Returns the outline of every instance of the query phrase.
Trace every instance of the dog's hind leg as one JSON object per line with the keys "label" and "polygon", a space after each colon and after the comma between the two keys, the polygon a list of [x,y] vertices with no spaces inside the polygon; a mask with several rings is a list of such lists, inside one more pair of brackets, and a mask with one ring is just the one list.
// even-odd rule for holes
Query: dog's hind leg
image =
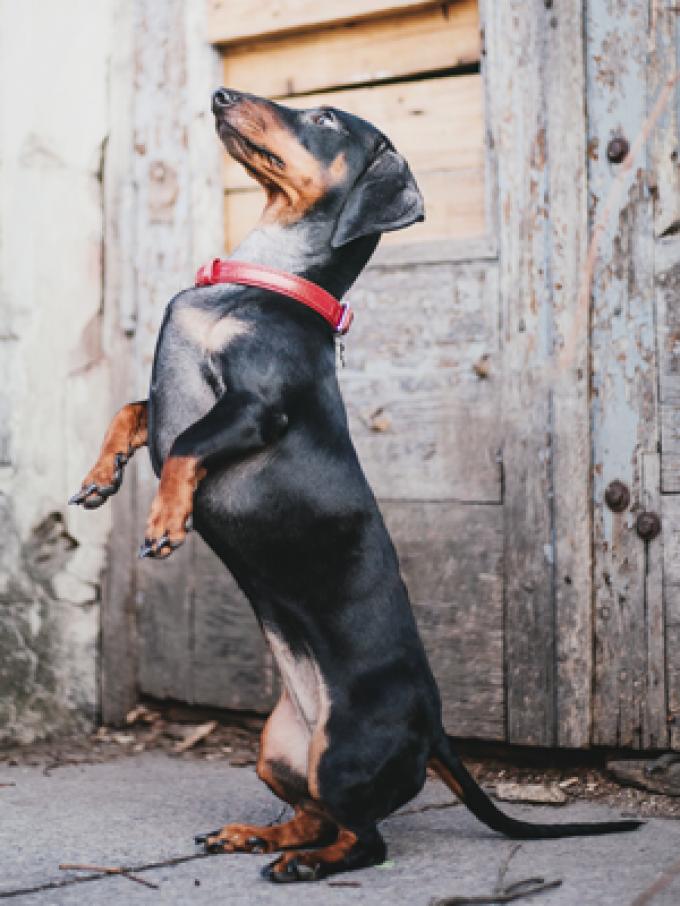
{"label": "dog's hind leg", "polygon": [[106,499],[117,491],[121,484],[124,466],[136,450],[147,444],[147,400],[127,404],[115,415],[106,433],[97,461],[82,482],[81,489],[70,498],[69,504],[79,504],[88,509],[100,507]]}
{"label": "dog's hind leg", "polygon": [[337,838],[337,827],[320,807],[312,801],[308,788],[306,774],[310,732],[291,703],[285,690],[263,729],[257,768],[258,775],[280,799],[294,807],[295,816],[283,824],[265,826],[237,823],[229,824],[214,833],[195,838],[197,843],[203,843],[208,852],[245,852],[262,853],[303,846],[319,846],[329,844]]}

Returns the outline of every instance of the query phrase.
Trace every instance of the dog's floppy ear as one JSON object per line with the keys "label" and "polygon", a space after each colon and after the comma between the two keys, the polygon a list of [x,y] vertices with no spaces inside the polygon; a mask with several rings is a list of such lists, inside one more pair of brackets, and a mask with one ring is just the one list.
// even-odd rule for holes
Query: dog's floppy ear
{"label": "dog's floppy ear", "polygon": [[401,229],[424,219],[424,203],[419,189],[405,159],[389,145],[385,144],[370,165],[353,186],[340,213],[331,242],[332,247],[337,248],[362,236]]}

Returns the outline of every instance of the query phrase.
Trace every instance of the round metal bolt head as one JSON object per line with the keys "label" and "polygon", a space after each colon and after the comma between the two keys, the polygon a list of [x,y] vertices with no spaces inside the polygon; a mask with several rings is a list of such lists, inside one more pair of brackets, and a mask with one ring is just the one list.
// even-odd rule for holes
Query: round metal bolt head
{"label": "round metal bolt head", "polygon": [[630,146],[626,138],[619,136],[611,139],[607,146],[607,158],[610,163],[615,163],[617,164],[623,162],[629,151]]}
{"label": "round metal bolt head", "polygon": [[610,510],[614,512],[622,512],[629,506],[630,500],[630,493],[628,488],[621,480],[613,480],[607,487],[604,495],[605,501]]}
{"label": "round metal bolt head", "polygon": [[659,535],[661,530],[661,521],[657,513],[650,511],[639,514],[636,522],[636,531],[640,538],[645,541],[651,541]]}

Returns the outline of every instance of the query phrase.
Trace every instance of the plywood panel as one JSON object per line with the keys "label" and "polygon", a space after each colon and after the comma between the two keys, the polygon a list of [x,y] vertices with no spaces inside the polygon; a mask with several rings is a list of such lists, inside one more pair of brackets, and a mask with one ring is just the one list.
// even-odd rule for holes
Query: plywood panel
{"label": "plywood panel", "polygon": [[[397,148],[407,159],[416,174],[440,170],[484,171],[484,125],[481,76],[477,75],[455,77],[447,77],[403,84],[385,85],[313,95],[300,98],[284,98],[282,102],[298,109],[310,108],[324,104],[336,107],[366,119],[387,134]],[[225,188],[251,188],[252,181],[241,165],[225,156]]]}
{"label": "plywood panel", "polygon": [[417,620],[442,696],[442,712],[445,727],[451,734],[488,739],[504,739],[502,571],[503,547],[502,507],[444,503],[382,502],[381,508],[399,554],[402,574],[410,592]]}
{"label": "plywood panel", "polygon": [[317,32],[240,44],[226,49],[223,58],[224,85],[265,97],[280,97],[346,85],[390,79],[473,63],[480,58],[480,38],[477,0],[462,0],[447,8],[439,6],[407,15],[338,26]]}
{"label": "plywood panel", "polygon": [[436,5],[430,0],[326,0],[322,4],[316,0],[263,0],[255,5],[249,0],[209,0],[208,15],[208,41],[223,44],[275,33],[308,29],[316,26],[333,24],[392,14],[401,11],[415,10]]}
{"label": "plywood panel", "polygon": [[487,264],[436,265],[367,271],[348,297],[355,311],[355,327],[346,338],[345,366],[339,376],[349,418],[350,428],[362,465],[378,497],[407,500],[453,500],[473,502],[499,502],[501,498],[500,469],[497,459],[501,441],[498,423],[499,394],[497,265]]}

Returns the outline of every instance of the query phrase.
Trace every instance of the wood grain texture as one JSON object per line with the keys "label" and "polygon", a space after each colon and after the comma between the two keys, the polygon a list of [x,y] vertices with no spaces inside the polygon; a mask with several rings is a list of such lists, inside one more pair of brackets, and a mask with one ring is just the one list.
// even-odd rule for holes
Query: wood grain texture
{"label": "wood grain texture", "polygon": [[317,27],[382,16],[410,10],[416,10],[435,5],[431,0],[327,0],[323,4],[312,0],[265,0],[255,6],[248,0],[208,0],[208,40],[216,44],[226,44],[271,34],[312,29]]}
{"label": "wood grain texture", "polygon": [[268,40],[244,43],[225,49],[223,57],[223,84],[258,95],[275,98],[338,87],[415,75],[472,63],[479,61],[480,47],[479,20],[476,0],[463,0],[448,6],[440,6],[385,19],[361,21],[294,36],[274,37]]}
{"label": "wood grain texture", "polygon": [[[489,109],[499,174],[500,283],[504,354],[502,405],[504,425],[504,487],[506,603],[506,663],[508,738],[513,743],[585,745],[588,737],[589,611],[587,395],[584,364],[587,326],[575,325],[573,303],[585,242],[585,202],[583,85],[580,66],[581,8],[553,10],[540,3],[484,4]],[[563,338],[575,328],[578,339],[577,354],[561,374],[556,367]]]}
{"label": "wood grain texture", "polygon": [[555,675],[556,743],[561,746],[580,748],[589,745],[591,725],[592,648],[592,586],[589,403],[588,372],[589,326],[587,309],[576,304],[588,247],[586,141],[585,72],[582,10],[578,4],[566,5],[544,24],[544,91],[547,168],[546,190],[549,201],[549,233],[546,237],[546,282],[538,297],[547,310],[543,318],[551,321],[546,346],[551,348],[550,396],[552,401],[552,520],[554,527],[553,575],[555,606]]}
{"label": "wood grain texture", "polygon": [[663,495],[662,500],[663,543],[666,635],[667,704],[670,744],[673,749],[680,750],[680,516],[680,495]]}
{"label": "wood grain texture", "polygon": [[[125,0],[120,6],[114,25],[115,31],[111,63],[112,75],[110,94],[112,128],[109,135],[103,177],[106,247],[106,265],[104,276],[103,334],[112,359],[118,366],[112,370],[111,412],[133,399],[135,391],[133,343],[125,328],[130,324],[130,290],[134,282],[133,262],[130,254],[131,203],[133,188],[133,154],[129,139],[132,128],[131,115],[133,90],[132,81],[126,74],[130,72],[133,24],[131,0]],[[107,505],[112,507],[112,530],[108,545],[107,566],[102,594],[101,621],[101,667],[100,692],[102,721],[109,725],[120,725],[137,699],[136,615],[135,611],[137,518],[134,469],[129,465],[122,487]]]}
{"label": "wood grain texture", "polygon": [[[135,56],[132,68],[135,78],[134,119],[135,154],[134,167],[135,198],[132,254],[135,274],[134,295],[138,303],[127,330],[135,332],[136,391],[132,398],[146,398],[156,338],[167,302],[181,289],[192,284],[197,262],[194,257],[218,246],[221,233],[217,207],[211,215],[210,153],[206,152],[205,134],[213,131],[207,107],[214,76],[197,50],[203,39],[195,5],[182,0],[173,0],[160,6],[147,0],[134,5]],[[193,641],[194,543],[193,538],[170,559],[153,563],[145,559],[137,567],[137,586],[140,691],[161,698],[171,697],[190,702],[193,698],[191,649]],[[156,485],[146,454],[138,456],[138,543],[142,540],[143,526]],[[201,156],[206,173],[196,174],[197,155]],[[211,247],[202,231],[213,233]]]}
{"label": "wood grain texture", "polygon": [[[649,556],[659,557],[638,538],[633,523],[652,491],[645,487],[643,465],[657,449],[657,369],[654,330],[654,275],[653,204],[646,177],[654,164],[646,146],[625,183],[622,206],[614,212],[603,233],[593,284],[592,344],[593,396],[595,637],[594,743],[638,747],[663,747],[668,739],[664,711],[654,705],[665,693],[649,669],[648,603],[657,600],[658,569],[647,574]],[[618,172],[607,160],[607,145],[612,135],[624,135],[631,143],[640,131],[648,111],[650,82],[647,55],[651,26],[649,9],[632,0],[617,3],[616,19],[603,14],[598,3],[589,3],[587,25],[587,76],[589,172],[592,217],[598,217]],[[632,503],[628,512],[614,514],[602,501],[607,484],[616,479],[624,482],[630,489]],[[660,546],[660,538],[650,544]]]}
{"label": "wood grain texture", "polygon": [[267,712],[275,703],[278,688],[278,677],[273,666],[271,654],[265,642],[250,605],[233,578],[221,562],[200,539],[196,539],[196,553],[193,567],[195,574],[192,644],[191,658],[193,703],[213,706]]}
{"label": "wood grain texture", "polygon": [[672,238],[656,238],[654,255],[659,361],[659,401],[661,412],[661,482],[663,493],[680,493],[680,303],[680,239]]}
{"label": "wood grain texture", "polygon": [[503,524],[501,507],[457,504],[391,501],[380,503],[386,523],[398,550],[403,577],[410,592],[417,620],[442,696],[444,724],[448,732],[461,736],[501,740],[504,734],[502,561],[503,557]]}
{"label": "wood grain texture", "polygon": [[372,268],[363,275],[348,297],[355,312],[355,326],[344,342],[346,365],[338,374],[348,412],[351,433],[363,467],[377,497],[407,500],[449,500],[496,503],[501,501],[499,406],[500,382],[497,269],[493,263],[436,265],[407,268]]}
{"label": "wood grain texture", "polygon": [[[680,237],[677,232],[680,221],[680,169],[678,165],[678,136],[680,132],[680,87],[676,83],[666,109],[650,138],[650,150],[653,163],[654,270],[659,380],[659,403],[661,410],[661,497],[658,502],[663,531],[654,552],[663,559],[663,633],[660,638],[665,643],[666,699],[663,711],[667,719],[669,746],[680,751],[680,495],[680,347]],[[649,95],[652,102],[669,79],[677,76],[679,64],[680,18],[671,4],[654,3]]]}

